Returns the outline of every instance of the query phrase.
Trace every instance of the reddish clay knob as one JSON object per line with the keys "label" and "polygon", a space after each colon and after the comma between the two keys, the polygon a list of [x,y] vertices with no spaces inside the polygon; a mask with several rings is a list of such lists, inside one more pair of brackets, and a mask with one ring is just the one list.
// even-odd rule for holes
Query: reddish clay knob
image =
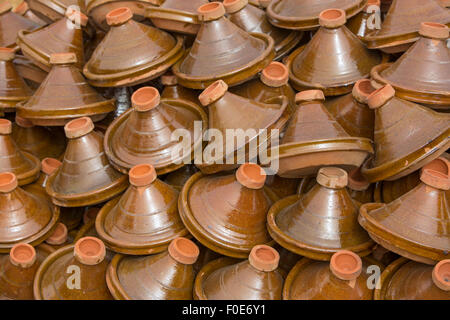
{"label": "reddish clay knob", "polygon": [[287,84],[289,77],[289,73],[287,67],[283,64],[279,62],[271,62],[267,67],[263,69],[262,73],[260,78],[262,82],[268,86],[273,87],[279,87]]}
{"label": "reddish clay knob", "polygon": [[181,237],[172,240],[168,248],[169,255],[175,260],[183,264],[193,264],[196,262],[200,252],[198,247],[195,243],[188,239]]}
{"label": "reddish clay knob", "polygon": [[227,91],[228,89],[228,85],[222,80],[217,80],[205,89],[199,96],[199,100],[203,106],[207,106],[221,98]]}
{"label": "reddish clay knob", "polygon": [[160,102],[160,95],[157,89],[153,87],[142,87],[133,93],[131,100],[133,106],[136,111],[145,112],[150,110],[158,106]]}
{"label": "reddish clay knob", "polygon": [[360,168],[356,168],[354,169],[348,173],[348,187],[353,190],[358,191],[362,191],[367,190],[367,189],[370,185],[370,183],[364,177],[361,173]]}
{"label": "reddish clay knob", "polygon": [[64,128],[67,138],[76,138],[80,137],[89,133],[94,129],[94,125],[92,121],[89,117],[83,117],[71,121],[66,124]]}
{"label": "reddish clay knob", "polygon": [[152,183],[157,177],[156,171],[155,171],[154,167],[150,164],[139,164],[130,169],[129,174],[129,183],[135,186],[138,187],[146,186]]}
{"label": "reddish clay knob", "polygon": [[132,19],[133,15],[132,10],[126,7],[121,7],[113,10],[109,12],[106,16],[106,20],[108,25],[112,26],[119,25],[125,23],[131,19]]}
{"label": "reddish clay knob", "polygon": [[10,48],[2,47],[0,47],[0,61],[9,61],[14,59],[15,57],[15,53],[14,49]]}
{"label": "reddish clay knob", "polygon": [[86,26],[88,21],[88,17],[81,12],[70,7],[66,10],[65,15],[68,19],[74,23],[78,23],[82,26],[84,27]]}
{"label": "reddish clay knob", "polygon": [[325,97],[322,91],[320,90],[307,90],[299,92],[295,95],[295,102],[298,103],[310,101],[324,101]]}
{"label": "reddish clay knob", "polygon": [[419,34],[422,36],[435,39],[439,39],[446,40],[449,36],[449,29],[446,25],[438,23],[430,22],[422,22],[420,27]]}
{"label": "reddish clay knob", "polygon": [[382,106],[392,98],[395,96],[395,91],[393,87],[389,84],[386,85],[376,90],[372,93],[371,93],[367,99],[368,104],[371,109],[375,109],[380,107]]}
{"label": "reddish clay knob", "polygon": [[253,189],[260,189],[264,186],[266,178],[266,174],[264,170],[258,165],[253,163],[246,163],[242,164],[236,172],[236,178],[240,184],[248,188]]}
{"label": "reddish clay knob", "polygon": [[4,173],[0,173],[0,192],[4,193],[8,193],[12,191],[18,186],[18,182],[16,177],[14,173],[8,172],[2,172]]}
{"label": "reddish clay knob", "polygon": [[358,255],[353,252],[346,250],[340,250],[334,254],[331,258],[330,264],[330,268],[333,274],[337,277],[342,280],[353,280],[357,278],[361,274],[362,270],[362,263],[361,259]]}
{"label": "reddish clay knob", "polygon": [[319,15],[319,22],[320,26],[327,28],[337,28],[344,25],[346,22],[346,15],[344,10],[338,9],[332,8],[334,9],[329,9],[322,11]]}
{"label": "reddish clay knob", "polygon": [[18,6],[11,10],[13,12],[18,14],[23,15],[27,12],[29,8],[28,4],[24,1],[22,1]]}
{"label": "reddish clay knob", "polygon": [[50,176],[51,175],[60,167],[62,163],[58,160],[53,158],[44,158],[41,162],[41,171],[45,174]]}
{"label": "reddish clay knob", "polygon": [[201,21],[210,21],[218,19],[225,15],[225,9],[222,3],[218,2],[210,2],[212,3],[208,3],[201,6],[197,9],[198,14]]}
{"label": "reddish clay knob", "polygon": [[325,187],[335,189],[340,189],[346,187],[348,183],[348,176],[346,171],[342,169],[335,167],[324,167],[319,170],[316,179],[319,184]]}
{"label": "reddish clay knob", "polygon": [[46,243],[50,244],[51,245],[60,245],[64,244],[67,240],[68,234],[68,230],[65,224],[62,223],[58,223],[53,233],[50,237],[46,239]]}
{"label": "reddish clay knob", "polygon": [[12,130],[12,124],[9,120],[5,119],[0,119],[0,134],[6,135],[11,134]]}
{"label": "reddish clay knob", "polygon": [[23,243],[20,243],[13,246],[10,252],[10,261],[13,265],[18,266],[23,268],[27,268],[32,266],[36,260],[36,251],[31,245]]}
{"label": "reddish clay knob", "polygon": [[450,190],[450,179],[449,174],[450,162],[446,159],[442,157],[434,160],[430,163],[422,168],[420,178],[422,182],[431,187],[442,190]]}
{"label": "reddish clay knob", "polygon": [[54,65],[67,64],[73,64],[77,62],[77,58],[75,53],[71,52],[66,52],[68,53],[54,53],[50,55],[50,64]]}
{"label": "reddish clay knob", "polygon": [[253,247],[249,255],[249,263],[256,269],[260,271],[269,272],[277,269],[278,267],[280,257],[278,252],[273,248],[269,246],[265,245],[258,245]]}
{"label": "reddish clay knob", "polygon": [[372,85],[370,79],[359,79],[354,85],[352,90],[352,94],[353,96],[357,101],[366,105],[368,97],[376,90]]}
{"label": "reddish clay knob", "polygon": [[441,261],[434,266],[432,273],[432,278],[435,285],[441,289],[445,291],[450,291],[450,259],[446,259]]}
{"label": "reddish clay knob", "polygon": [[83,237],[77,241],[74,247],[74,255],[79,262],[86,265],[94,265],[98,264],[104,260],[106,253],[106,249],[104,243],[100,239],[93,237]]}
{"label": "reddish clay knob", "polygon": [[178,81],[176,76],[170,73],[167,73],[161,76],[161,81],[162,85],[167,86],[173,86],[178,84]]}

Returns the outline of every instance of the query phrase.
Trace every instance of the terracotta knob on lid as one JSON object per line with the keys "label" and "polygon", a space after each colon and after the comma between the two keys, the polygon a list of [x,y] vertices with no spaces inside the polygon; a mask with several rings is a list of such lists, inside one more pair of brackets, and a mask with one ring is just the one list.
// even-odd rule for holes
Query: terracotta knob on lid
{"label": "terracotta knob on lid", "polygon": [[34,127],[33,123],[28,119],[21,117],[16,114],[15,119],[16,124],[21,127],[26,128],[30,128]]}
{"label": "terracotta knob on lid", "polygon": [[359,79],[354,85],[352,90],[352,94],[353,96],[358,102],[366,104],[367,102],[368,97],[377,89],[372,86],[370,79]]}
{"label": "terracotta knob on lid", "polygon": [[358,255],[353,252],[346,250],[340,250],[334,254],[331,258],[330,263],[330,269],[334,275],[338,278],[342,280],[346,280],[347,281],[356,279],[361,274],[362,270],[362,260]]}
{"label": "terracotta knob on lid", "polygon": [[353,190],[358,191],[362,191],[367,190],[367,189],[370,185],[370,184],[367,179],[365,179],[363,175],[361,173],[360,168],[356,168],[354,169],[348,173],[348,187]]}
{"label": "terracotta knob on lid", "polygon": [[27,12],[29,8],[28,4],[24,1],[23,1],[13,9],[11,11],[18,14],[23,15]]}
{"label": "terracotta knob on lid", "polygon": [[262,82],[268,86],[273,87],[279,87],[287,84],[289,77],[289,73],[287,67],[283,64],[279,62],[271,62],[267,67],[262,70],[260,78]]}
{"label": "terracotta knob on lid", "polygon": [[316,100],[320,101],[324,101],[325,99],[325,97],[322,91],[320,90],[306,90],[304,91],[298,92],[295,96],[295,102],[298,103],[312,101]]}
{"label": "terracotta knob on lid", "polygon": [[41,162],[41,171],[45,174],[50,176],[51,175],[63,164],[58,160],[54,158],[44,158]]}
{"label": "terracotta knob on lid", "polygon": [[340,189],[346,187],[348,183],[348,175],[346,171],[342,169],[335,167],[324,167],[319,170],[316,179],[319,184],[325,187],[335,189]]}
{"label": "terracotta knob on lid", "polygon": [[441,261],[437,263],[433,269],[432,274],[432,279],[435,285],[442,290],[446,291],[450,291],[450,259],[446,259]]}
{"label": "terracotta knob on lid", "polygon": [[434,160],[422,168],[420,176],[420,180],[427,185],[434,188],[442,190],[450,190],[450,178],[449,174],[450,162],[446,159],[442,157]]}
{"label": "terracotta knob on lid", "polygon": [[2,172],[4,173],[0,173],[0,192],[4,193],[8,193],[12,191],[16,188],[17,188],[18,184],[17,178],[15,174],[10,172]]}
{"label": "terracotta knob on lid", "polygon": [[0,134],[6,135],[11,134],[12,130],[12,125],[11,121],[10,121],[6,119],[0,119]]}
{"label": "terracotta knob on lid", "polygon": [[226,12],[230,14],[238,11],[245,7],[248,3],[248,0],[225,0],[223,1],[223,5],[225,8]]}
{"label": "terracotta knob on lid", "polygon": [[11,249],[9,257],[12,264],[19,267],[26,268],[30,267],[35,263],[36,259],[36,252],[34,248],[30,245],[25,243],[21,243],[14,245]]}
{"label": "terracotta knob on lid", "polygon": [[165,86],[171,86],[176,85],[178,84],[177,77],[174,75],[170,73],[167,73],[161,76],[161,83]]}
{"label": "terracotta knob on lid", "polygon": [[380,6],[381,4],[380,0],[368,0],[368,1],[364,9],[364,12],[369,13],[374,13],[373,6],[374,6],[378,7],[378,11],[380,10]]}
{"label": "terracotta knob on lid", "polygon": [[71,121],[67,123],[64,127],[65,133],[67,138],[76,138],[80,137],[89,133],[94,130],[94,125],[92,121],[89,117],[81,117],[83,118],[78,118]]}
{"label": "terracotta knob on lid", "polygon": [[13,48],[0,47],[0,60],[3,61],[9,61],[14,59],[15,57],[15,52]]}
{"label": "terracotta knob on lid", "polygon": [[228,89],[228,85],[222,80],[217,80],[206,88],[199,96],[199,100],[203,106],[207,106],[213,103],[218,100],[226,93]]}
{"label": "terracotta knob on lid", "polygon": [[199,20],[204,21],[210,21],[218,19],[225,15],[225,9],[222,3],[218,2],[211,2],[198,7],[197,11],[199,16]]}
{"label": "terracotta knob on lid", "polygon": [[160,104],[160,95],[157,89],[153,87],[142,87],[136,91],[132,94],[131,101],[133,106],[136,111],[145,112],[150,110],[156,107]]}
{"label": "terracotta knob on lid", "polygon": [[106,249],[104,243],[99,239],[95,237],[83,237],[77,241],[74,247],[74,255],[77,260],[83,264],[88,265],[94,265],[98,264],[104,260],[106,253]]}
{"label": "terracotta knob on lid", "polygon": [[258,165],[253,163],[245,163],[240,166],[236,172],[236,178],[240,184],[248,188],[253,189],[260,189],[264,186],[266,178],[266,174],[264,170]]}
{"label": "terracotta knob on lid", "polygon": [[146,186],[152,183],[157,177],[156,171],[155,171],[154,167],[150,164],[140,164],[133,167],[129,170],[129,183],[137,187]]}
{"label": "terracotta knob on lid", "polygon": [[67,240],[68,234],[68,230],[64,223],[58,223],[53,233],[50,237],[46,239],[46,243],[47,243],[51,245],[60,245],[64,244]]}
{"label": "terracotta knob on lid", "polygon": [[344,10],[333,8],[331,9],[323,10],[319,15],[319,22],[320,26],[327,28],[337,28],[345,24],[346,22],[346,15]]}
{"label": "terracotta knob on lid", "polygon": [[88,21],[88,17],[86,15],[79,11],[75,9],[69,7],[66,11],[65,14],[66,17],[75,24],[79,24],[79,25],[84,27],[86,26]]}
{"label": "terracotta knob on lid", "polygon": [[444,40],[448,38],[449,38],[449,28],[444,24],[437,23],[431,22],[422,22],[420,26],[419,33],[422,36],[435,39],[440,39]]}
{"label": "terracotta knob on lid", "polygon": [[367,99],[367,103],[371,109],[375,109],[380,107],[382,106],[395,96],[395,91],[393,87],[389,84],[388,84],[371,93]]}
{"label": "terracotta knob on lid", "polygon": [[250,264],[256,269],[260,271],[269,272],[277,269],[278,267],[280,257],[278,252],[273,248],[269,246],[265,245],[257,245],[252,248],[248,259]]}
{"label": "terracotta knob on lid", "polygon": [[106,20],[108,25],[113,26],[119,25],[125,23],[130,20],[132,19],[133,15],[132,10],[127,7],[120,7],[110,11],[106,16]]}
{"label": "terracotta knob on lid", "polygon": [[92,207],[90,208],[84,212],[83,217],[83,223],[86,224],[91,221],[95,219],[97,215],[100,210],[100,209],[96,207]]}
{"label": "terracotta knob on lid", "polygon": [[50,64],[54,65],[67,64],[73,64],[77,62],[77,58],[75,54],[76,53],[68,52],[66,53],[54,53],[50,55]]}
{"label": "terracotta knob on lid", "polygon": [[173,240],[172,240],[168,248],[169,255],[175,260],[180,263],[190,265],[196,262],[200,252],[198,247],[195,243],[188,239],[183,237],[179,237]]}

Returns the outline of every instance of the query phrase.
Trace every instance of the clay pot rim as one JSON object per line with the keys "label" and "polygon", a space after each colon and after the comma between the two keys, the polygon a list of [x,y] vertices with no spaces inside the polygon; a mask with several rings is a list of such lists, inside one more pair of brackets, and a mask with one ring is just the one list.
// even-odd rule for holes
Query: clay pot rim
{"label": "clay pot rim", "polygon": [[278,268],[280,257],[278,251],[271,247],[266,245],[255,245],[250,252],[248,259],[250,265],[259,271],[266,272],[270,272],[275,270]]}
{"label": "clay pot rim", "polygon": [[330,9],[323,10],[319,15],[319,24],[321,27],[330,28],[338,28],[346,24],[346,14],[344,10],[336,8],[328,8]]}
{"label": "clay pot rim", "polygon": [[73,64],[77,63],[77,58],[75,53],[71,52],[66,52],[64,53],[52,53],[50,56],[49,63],[52,65]]}
{"label": "clay pot rim", "polygon": [[6,47],[0,47],[0,60],[3,61],[10,61],[14,59],[16,55],[16,51],[12,48]]}
{"label": "clay pot rim", "polygon": [[113,258],[107,269],[106,274],[106,283],[109,290],[111,294],[115,300],[133,300],[126,292],[122,286],[118,277],[117,272],[118,267],[121,262],[126,256],[118,252]]}
{"label": "clay pot rim", "polygon": [[45,174],[49,176],[53,174],[62,164],[60,161],[54,158],[46,157],[48,158],[44,158],[41,162],[41,171]]}
{"label": "clay pot rim", "polygon": [[[446,266],[449,271],[450,269],[450,259],[444,259],[446,260],[442,260],[435,265],[432,272],[432,279],[435,285],[440,289],[446,291],[450,291],[450,270],[449,272],[448,270],[446,274],[444,270],[441,270],[445,268],[444,266]],[[445,275],[443,274],[441,273],[445,273]]]}
{"label": "clay pot rim", "polygon": [[322,186],[326,188],[337,189],[342,189],[348,186],[348,175],[346,171],[338,167],[327,166],[319,169],[316,178],[317,183]]}
{"label": "clay pot rim", "polygon": [[247,6],[249,2],[247,1],[249,0],[224,0],[223,3],[223,5],[227,14],[232,14],[239,11]]}
{"label": "clay pot rim", "polygon": [[15,123],[19,126],[23,128],[31,128],[35,126],[30,120],[25,118],[21,117],[16,113],[15,119]]}
{"label": "clay pot rim", "polygon": [[283,86],[287,84],[289,79],[289,71],[284,64],[276,61],[272,61],[268,66],[264,68],[261,72],[260,80],[266,85],[272,87],[279,87]]}
{"label": "clay pot rim", "polygon": [[45,242],[51,245],[60,245],[64,244],[67,240],[68,236],[68,230],[65,224],[64,224],[60,222],[56,224],[56,228],[50,236],[50,237],[45,240]]}
{"label": "clay pot rim", "polygon": [[325,101],[325,97],[323,92],[324,91],[315,89],[310,89],[312,90],[304,90],[297,93],[296,92],[295,98],[295,102],[296,104],[305,103],[309,103],[315,101]]}
{"label": "clay pot rim", "polygon": [[260,189],[264,186],[266,179],[266,174],[263,168],[257,164],[253,163],[245,163],[240,166],[236,172],[236,178],[239,183],[245,187],[251,189]]}
{"label": "clay pot rim", "polygon": [[94,130],[95,126],[91,118],[89,117],[82,117],[70,121],[64,126],[64,130],[67,138],[70,139],[76,139],[86,135],[90,133]]}
{"label": "clay pot rim", "polygon": [[216,20],[222,18],[225,14],[226,12],[224,6],[221,2],[212,2],[204,4],[197,8],[198,17],[200,21],[208,22],[209,21]]}
{"label": "clay pot rim", "polygon": [[115,26],[117,26],[123,24],[127,22],[133,18],[133,13],[130,8],[126,7],[118,7],[108,12],[105,17],[107,23],[110,27]]}
{"label": "clay pot rim", "polygon": [[106,256],[106,247],[102,241],[98,237],[87,236],[80,239],[78,239],[74,245],[74,257],[81,263],[85,265],[96,265],[102,262]]}
{"label": "clay pot rim", "polygon": [[[333,274],[338,278],[342,280],[347,281],[354,280],[358,278],[362,271],[362,261],[360,257],[352,251],[346,250],[340,250],[334,254],[331,258],[330,263],[330,269]],[[341,257],[346,257],[354,260],[352,265],[352,269],[348,270],[348,269],[341,265],[339,261]]]}
{"label": "clay pot rim", "polygon": [[182,237],[177,237],[171,241],[168,248],[168,252],[171,257],[176,261],[182,264],[189,265],[194,264],[197,260],[200,253],[200,250],[196,244],[192,241],[186,238]]}
{"label": "clay pot rim", "polygon": [[159,7],[148,7],[146,10],[145,16],[151,20],[154,19],[159,19],[175,23],[181,23],[184,25],[183,27],[184,33],[191,34],[195,35],[197,32],[193,33],[189,28],[189,26],[196,26],[200,27],[201,23],[199,19],[198,14],[190,13],[190,12],[172,9]]}
{"label": "clay pot rim", "polygon": [[393,98],[395,97],[395,89],[389,84],[387,84],[377,89],[370,94],[367,98],[367,103],[369,107],[369,108],[374,109],[380,108]]}
{"label": "clay pot rim", "polygon": [[202,91],[198,98],[201,104],[205,107],[209,105],[214,103],[220,99],[227,93],[228,89],[228,85],[222,80],[217,80]]}
{"label": "clay pot rim", "polygon": [[430,38],[442,40],[446,40],[449,36],[449,28],[444,24],[433,22],[421,22],[420,28],[419,31],[419,35]]}
{"label": "clay pot rim", "polygon": [[10,135],[12,132],[12,122],[9,120],[4,118],[0,118],[0,134],[3,135]]}
{"label": "clay pot rim", "polygon": [[154,87],[146,86],[147,87],[142,87],[137,90],[133,93],[131,97],[131,101],[133,108],[137,111],[142,112],[146,112],[157,107],[160,103],[160,95],[158,90]]}
{"label": "clay pot rim", "polygon": [[[35,262],[37,258],[36,252],[34,247],[29,244],[25,243],[18,243],[13,246],[9,254],[9,261],[15,266],[22,268],[28,268],[32,266]],[[24,256],[18,252],[20,252],[26,255]]]}
{"label": "clay pot rim", "polygon": [[370,95],[377,89],[372,86],[370,79],[359,79],[354,85],[352,91],[352,95],[354,99],[363,104],[367,104],[367,100]]}
{"label": "clay pot rim", "polygon": [[4,172],[0,173],[0,192],[3,193],[9,193],[16,189],[18,186],[18,180],[15,174],[11,172]]}
{"label": "clay pot rim", "polygon": [[129,176],[129,180],[130,184],[136,187],[142,187],[147,186],[154,182],[157,178],[157,176],[156,172],[154,168],[151,164],[140,164],[134,166],[130,169],[128,174]]}
{"label": "clay pot rim", "polygon": [[409,262],[411,262],[412,261],[404,257],[399,257],[399,258],[395,260],[386,267],[381,274],[379,282],[380,284],[380,288],[375,288],[374,293],[374,300],[384,300],[386,292],[387,286],[392,278],[393,275],[404,265]]}

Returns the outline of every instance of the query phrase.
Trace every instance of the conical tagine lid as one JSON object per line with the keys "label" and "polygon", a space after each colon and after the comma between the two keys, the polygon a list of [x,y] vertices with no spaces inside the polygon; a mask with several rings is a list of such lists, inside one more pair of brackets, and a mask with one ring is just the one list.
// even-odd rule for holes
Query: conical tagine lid
{"label": "conical tagine lid", "polygon": [[239,84],[248,80],[265,67],[275,56],[273,39],[269,35],[257,33],[249,34],[224,17],[225,10],[221,2],[213,2],[198,7],[198,14],[203,23],[189,52],[174,66],[173,71],[182,86],[197,89],[203,89],[218,79],[225,81],[230,86]]}
{"label": "conical tagine lid", "polygon": [[349,19],[346,24],[347,28],[355,34],[359,38],[363,40],[365,36],[377,27],[381,21],[380,4],[380,0],[368,0],[363,10],[356,15]]}
{"label": "conical tagine lid", "polygon": [[375,300],[450,300],[450,278],[449,274],[450,268],[450,259],[440,261],[434,266],[424,264],[409,260],[405,258],[400,258],[388,266],[383,272],[380,279],[382,288],[375,291]]}
{"label": "conical tagine lid", "polygon": [[174,64],[183,55],[183,39],[180,35],[175,37],[162,30],[133,21],[133,13],[128,7],[122,7],[113,10],[106,16],[110,29],[93,53],[91,57],[84,67],[83,72],[93,86],[104,87],[129,86],[139,84],[158,77]]}
{"label": "conical tagine lid", "polygon": [[50,236],[56,226],[59,216],[59,209],[49,204],[47,199],[39,197],[25,191],[19,187],[16,176],[12,173],[8,172],[0,173],[0,252],[5,253],[16,244],[20,242],[28,243],[32,245],[38,245]]}
{"label": "conical tagine lid", "polygon": [[271,36],[274,40],[274,45],[276,53],[275,59],[277,60],[281,58],[298,44],[303,35],[301,32],[285,30],[275,27],[268,22],[265,12],[261,9],[248,3],[248,0],[224,0],[223,4],[228,15],[228,19],[237,26],[250,33],[262,33]]}
{"label": "conical tagine lid", "polygon": [[450,76],[450,51],[447,45],[447,40],[449,36],[449,29],[446,25],[430,22],[423,22],[418,33],[422,36],[416,43],[393,64],[384,64],[377,66],[372,69],[371,74],[375,81],[383,84],[390,83],[396,91],[396,95],[400,98],[418,103],[430,104],[437,109],[441,108],[450,109]]}
{"label": "conical tagine lid", "polygon": [[17,13],[8,10],[4,12],[0,12],[0,47],[7,47],[17,49],[18,47],[16,43],[17,35],[19,31],[24,30],[31,31],[39,28],[39,24],[36,23],[28,19]]}
{"label": "conical tagine lid", "polygon": [[50,57],[50,61],[52,69],[33,96],[25,103],[20,106],[18,113],[21,117],[27,118],[37,125],[54,126],[63,126],[72,119],[84,116],[90,116],[95,121],[102,120],[107,114],[115,109],[115,99],[106,100],[93,88],[88,84],[79,70],[75,67],[76,61],[76,56],[72,53],[53,53]]}
{"label": "conical tagine lid", "polygon": [[34,285],[34,298],[37,300],[112,300],[112,297],[107,287],[106,280],[106,273],[109,262],[105,246],[100,239],[93,237],[83,237],[77,241],[74,245],[69,245],[57,250],[46,259],[40,266],[36,274]]}
{"label": "conical tagine lid", "polygon": [[348,183],[347,174],[343,169],[332,167],[321,168],[316,178],[317,183],[310,191],[303,195],[296,195],[285,198],[275,203],[270,209],[268,216],[268,230],[273,239],[288,250],[315,260],[329,260],[334,253],[342,249],[352,251],[361,256],[369,255],[374,244],[365,231],[358,223],[358,207],[351,197],[346,187]]}
{"label": "conical tagine lid", "polygon": [[36,23],[37,25],[42,26],[47,25],[47,22],[43,19],[42,19],[33,12],[30,8],[28,4],[25,0],[16,0],[15,2],[14,0],[15,6],[12,10],[14,12],[21,15],[26,18]]}
{"label": "conical tagine lid", "polygon": [[194,291],[195,298],[201,300],[281,300],[281,296],[284,280],[284,273],[278,267],[280,257],[278,252],[274,249],[266,245],[257,245],[252,248],[247,260],[241,262],[237,262],[227,258],[222,258],[213,261],[204,266],[200,271],[196,279]]}
{"label": "conical tagine lid", "polygon": [[173,240],[170,244],[167,251],[154,255],[139,257],[133,257],[120,255],[116,255],[108,269],[107,276],[108,287],[115,299],[120,300],[192,300],[192,295],[195,277],[195,273],[193,265],[196,261],[200,253],[199,249],[195,243],[185,238],[180,237]]}
{"label": "conical tagine lid", "polygon": [[405,51],[412,43],[418,40],[421,22],[427,21],[445,24],[450,24],[450,12],[441,5],[438,0],[394,0],[390,6],[389,10],[380,27],[367,35],[364,39],[369,49],[380,49],[388,53],[393,53]]}
{"label": "conical tagine lid", "polygon": [[26,100],[32,95],[32,92],[17,71],[13,61],[15,57],[14,49],[0,47],[0,111],[14,111],[16,104]]}
{"label": "conical tagine lid", "polygon": [[381,62],[381,56],[378,52],[368,50],[362,42],[349,30],[345,26],[346,19],[344,11],[339,9],[328,9],[320,13],[320,21],[321,27],[307,44],[296,49],[288,58],[286,62],[287,66],[290,71],[290,80],[295,89],[300,90],[304,90],[308,88],[315,88],[323,90],[326,96],[333,95],[340,95],[350,92],[353,84],[358,80],[369,76],[371,68]]}
{"label": "conical tagine lid", "polygon": [[450,147],[450,114],[436,113],[430,109],[414,103],[395,97],[395,90],[388,84],[369,95],[368,104],[375,112],[374,140],[375,144],[375,157],[370,161],[365,162],[362,172],[370,182],[385,180],[394,180],[402,177],[418,169],[438,157]]}
{"label": "conical tagine lid", "polygon": [[0,172],[13,172],[17,178],[19,185],[25,185],[31,183],[37,179],[39,175],[40,166],[39,159],[27,152],[21,151],[12,137],[12,123],[8,120],[4,119],[0,119]]}
{"label": "conical tagine lid", "polygon": [[88,19],[84,14],[73,9],[68,9],[65,14],[65,17],[55,22],[48,26],[42,27],[32,32],[24,31],[19,31],[17,42],[24,55],[44,70],[49,71],[51,67],[50,57],[52,53],[69,52],[76,54],[76,65],[80,70],[84,63],[83,32],[81,28],[87,25]]}
{"label": "conical tagine lid", "polygon": [[449,176],[450,162],[441,156],[427,165],[421,170],[421,183],[410,191],[388,204],[370,203],[361,206],[359,219],[360,223],[369,233],[376,242],[389,250],[416,261],[431,264],[450,257],[450,192],[450,180]]}
{"label": "conical tagine lid", "polygon": [[257,164],[247,163],[240,166],[235,174],[223,175],[209,175],[205,176],[199,172],[192,176],[183,187],[178,206],[182,220],[191,234],[204,245],[212,250],[227,256],[242,258],[246,257],[254,245],[267,243],[271,241],[266,228],[266,216],[272,201],[266,194],[263,188],[266,176],[265,172]]}
{"label": "conical tagine lid", "polygon": [[127,177],[114,169],[110,164],[104,152],[103,145],[103,134],[93,131],[94,127],[91,119],[86,117],[73,120],[66,124],[64,128],[67,138],[69,139],[62,164],[55,173],[50,176],[46,188],[47,193],[52,197],[52,201],[57,205],[67,207],[77,207],[91,205],[107,201],[122,192],[128,186]]}
{"label": "conical tagine lid", "polygon": [[373,289],[368,288],[368,282],[370,274],[366,273],[367,267],[371,264],[366,260],[361,258],[353,252],[345,250],[341,250],[332,255],[330,262],[315,261],[305,258],[301,259],[291,270],[287,276],[283,290],[283,300],[373,300]]}
{"label": "conical tagine lid", "polygon": [[[222,140],[208,137],[209,143],[203,152],[203,162],[195,165],[206,174],[233,169],[239,166],[235,164],[251,161],[248,157],[253,154],[260,154],[262,146],[278,133],[273,129],[279,130],[278,135],[286,124],[289,117],[289,112],[287,108],[288,100],[286,96],[280,96],[269,100],[270,104],[251,100],[234,94],[227,91],[228,87],[224,81],[218,80],[207,88],[200,94],[199,99],[203,106],[208,106],[209,128],[214,130],[211,135],[216,131],[221,133]],[[231,145],[234,146],[234,151],[227,147],[227,132],[231,130],[236,130],[234,135],[238,135],[240,131],[244,131],[246,135],[245,139],[235,139]],[[234,159],[230,164],[229,159]],[[258,147],[258,151],[253,149]]]}
{"label": "conical tagine lid", "polygon": [[32,10],[41,18],[49,22],[55,21],[63,18],[66,12],[69,7],[76,7],[80,8],[81,12],[84,12],[85,7],[84,3],[86,2],[82,0],[26,0]]}
{"label": "conical tagine lid", "polygon": [[166,249],[170,241],[177,237],[186,235],[187,231],[182,223],[178,213],[178,191],[157,178],[155,169],[150,164],[143,164],[132,167],[129,172],[130,188],[119,198],[113,199],[102,208],[96,218],[96,228],[99,235],[113,251],[126,254],[142,255],[160,252]]}
{"label": "conical tagine lid", "polygon": [[319,169],[324,166],[339,166],[349,171],[360,166],[366,158],[368,154],[372,154],[373,150],[370,139],[360,137],[353,137],[348,134],[329,112],[323,104],[325,99],[323,93],[319,90],[308,90],[297,93],[296,98],[298,105],[297,110],[291,118],[289,123],[280,142],[278,158],[274,157],[279,163],[278,176],[289,178],[297,178],[316,174]]}
{"label": "conical tagine lid", "polygon": [[[200,106],[186,100],[168,99],[161,99],[158,90],[153,87],[144,87],[137,90],[132,96],[132,103],[133,107],[120,116],[109,126],[105,135],[105,150],[108,157],[118,170],[125,173],[135,165],[145,163],[152,164],[160,175],[181,168],[186,161],[190,161],[196,148],[200,148],[202,144],[202,135],[207,125],[207,116]],[[199,123],[201,124],[201,131],[194,130]],[[178,133],[183,134],[182,139],[178,140]],[[189,145],[187,149],[183,147],[183,143]],[[177,140],[172,139],[177,134]],[[186,143],[185,139],[190,139]]]}

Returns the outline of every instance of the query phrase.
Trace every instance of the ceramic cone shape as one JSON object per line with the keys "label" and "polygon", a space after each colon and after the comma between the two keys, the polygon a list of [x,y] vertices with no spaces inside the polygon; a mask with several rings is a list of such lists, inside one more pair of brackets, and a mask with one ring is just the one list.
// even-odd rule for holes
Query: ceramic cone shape
{"label": "ceramic cone shape", "polygon": [[166,32],[153,27],[136,22],[131,19],[132,14],[130,9],[126,8],[118,8],[108,14],[114,14],[122,10],[130,12],[129,19],[120,24],[112,25],[110,29],[100,43],[96,48],[91,57],[84,67],[83,71],[85,75],[93,85],[100,87],[130,86],[145,82],[161,75],[177,61],[183,53],[183,40],[181,36],[173,36]]}
{"label": "ceramic cone shape", "polygon": [[30,99],[25,103],[21,105],[18,111],[18,115],[31,121],[36,125],[47,126],[62,126],[73,119],[84,116],[89,116],[95,121],[102,120],[107,114],[115,109],[115,99],[105,100],[94,88],[89,85],[81,73],[73,62],[60,64],[54,63],[50,72]]}
{"label": "ceramic cone shape", "polygon": [[223,16],[225,12],[221,3],[214,2],[200,7],[199,10],[218,10],[221,6],[223,10],[222,16],[210,21],[204,21],[188,54],[186,55],[174,66],[173,71],[178,78],[179,83],[183,86],[195,89],[204,89],[209,85],[218,79],[225,81],[230,86],[245,82],[251,78],[265,67],[274,57],[274,41],[269,35],[257,33],[251,35],[234,24]]}
{"label": "ceramic cone shape", "polygon": [[50,22],[58,20],[64,17],[64,15],[67,9],[72,6],[75,6],[81,9],[82,12],[84,12],[84,0],[28,0],[27,2],[32,10],[40,17],[46,21]]}
{"label": "ceramic cone shape", "polygon": [[389,10],[381,25],[380,29],[375,30],[367,35],[364,40],[367,44],[368,48],[373,49],[380,49],[390,53],[405,51],[411,43],[417,41],[419,36],[418,31],[419,31],[421,22],[427,21],[445,24],[450,24],[450,12],[440,5],[439,1],[435,0],[394,0],[390,6]]}
{"label": "ceramic cone shape", "polygon": [[32,21],[20,15],[11,11],[6,11],[8,12],[0,13],[0,47],[4,47],[17,48],[16,39],[19,31],[24,30],[31,31],[36,29],[40,26]]}

